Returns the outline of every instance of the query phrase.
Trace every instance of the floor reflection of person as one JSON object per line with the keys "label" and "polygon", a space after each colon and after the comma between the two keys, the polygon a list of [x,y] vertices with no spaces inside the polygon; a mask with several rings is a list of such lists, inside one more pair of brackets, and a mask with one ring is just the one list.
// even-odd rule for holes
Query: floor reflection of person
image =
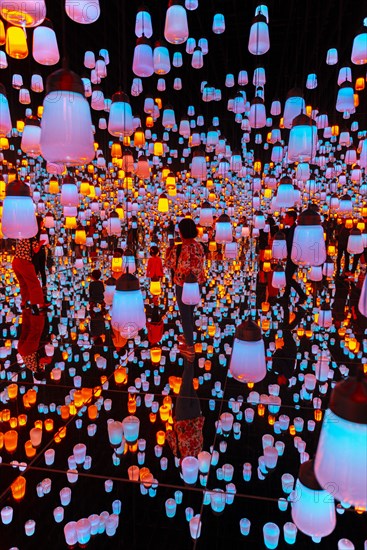
{"label": "floor reflection of person", "polygon": [[43,342],[41,342],[42,337],[46,324],[46,316],[43,314],[34,316],[29,309],[23,311],[21,330],[18,346],[18,352],[21,356],[26,367],[32,372],[35,379],[38,380],[43,380],[45,377],[45,365],[50,361],[45,355]]}
{"label": "floor reflection of person", "polygon": [[201,410],[200,401],[193,386],[194,370],[194,363],[189,361],[185,360],[181,386],[176,402],[173,429],[166,432],[166,439],[174,455],[182,460],[187,456],[191,456],[196,457],[202,451],[203,445],[203,434],[202,432],[205,419],[202,415]]}

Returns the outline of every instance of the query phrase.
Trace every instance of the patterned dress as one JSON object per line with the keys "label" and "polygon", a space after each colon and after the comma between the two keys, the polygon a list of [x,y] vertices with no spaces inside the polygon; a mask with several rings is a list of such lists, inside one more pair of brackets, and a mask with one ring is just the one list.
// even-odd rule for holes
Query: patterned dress
{"label": "patterned dress", "polygon": [[204,268],[205,256],[203,246],[193,239],[188,239],[183,241],[181,251],[177,262],[177,246],[170,247],[167,252],[165,262],[166,267],[174,270],[174,282],[176,285],[183,286],[186,278],[191,272],[196,276],[198,284],[203,284],[206,279]]}

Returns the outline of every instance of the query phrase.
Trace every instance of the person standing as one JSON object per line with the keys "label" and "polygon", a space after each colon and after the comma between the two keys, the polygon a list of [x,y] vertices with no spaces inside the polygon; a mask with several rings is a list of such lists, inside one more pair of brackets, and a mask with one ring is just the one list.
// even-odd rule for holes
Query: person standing
{"label": "person standing", "polygon": [[173,280],[175,284],[176,298],[179,309],[184,336],[179,337],[180,349],[181,353],[186,356],[189,360],[193,360],[195,356],[194,342],[193,338],[194,326],[194,314],[195,306],[183,303],[182,298],[183,286],[188,275],[194,275],[199,285],[204,284],[206,278],[204,268],[205,256],[203,246],[195,240],[197,236],[197,228],[194,221],[190,218],[183,218],[179,224],[179,232],[183,243],[176,246],[170,247],[167,251],[165,263],[166,267],[174,271],[174,275]]}
{"label": "person standing", "polygon": [[294,277],[298,266],[292,261],[291,256],[293,242],[295,229],[296,228],[297,212],[293,210],[289,210],[284,216],[283,221],[285,226],[284,232],[286,236],[287,256],[285,272],[286,278],[286,285],[283,297],[286,305],[289,305],[290,294],[291,288],[294,288],[299,297],[298,305],[300,305],[306,301],[307,297],[299,282]]}
{"label": "person standing", "polygon": [[38,315],[43,311],[48,309],[44,298],[44,294],[34,266],[32,261],[33,253],[37,253],[42,244],[32,237],[31,239],[20,239],[16,241],[15,253],[12,264],[13,270],[19,282],[21,297],[21,305],[22,309],[26,308],[29,300],[33,314]]}

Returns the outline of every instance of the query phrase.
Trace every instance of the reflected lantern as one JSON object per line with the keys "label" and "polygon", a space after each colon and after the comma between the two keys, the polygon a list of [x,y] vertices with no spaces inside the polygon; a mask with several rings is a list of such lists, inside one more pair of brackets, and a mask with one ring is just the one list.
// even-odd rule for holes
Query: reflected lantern
{"label": "reflected lantern", "polygon": [[91,24],[98,20],[100,15],[100,11],[99,0],[78,0],[76,3],[75,0],[65,0],[65,9],[68,16],[75,22],[81,24]]}
{"label": "reflected lantern", "polygon": [[38,231],[38,226],[35,214],[35,209],[34,204],[30,195],[30,187],[20,180],[14,180],[6,186],[6,196],[3,203],[2,222],[2,233],[7,238],[18,239],[22,239],[34,237]]}
{"label": "reflected lantern", "polygon": [[106,229],[109,236],[114,235],[118,236],[118,238],[121,234],[121,222],[118,213],[114,211],[113,213],[112,211],[107,222],[107,226]]}
{"label": "reflected lantern", "polygon": [[78,189],[75,183],[73,178],[67,175],[63,180],[61,192],[60,204],[65,207],[77,207],[79,204],[79,198]]}
{"label": "reflected lantern", "polygon": [[204,227],[211,227],[213,224],[213,215],[212,208],[209,202],[205,201],[206,202],[203,202],[200,209],[200,213],[199,224]]}
{"label": "reflected lantern", "polygon": [[116,289],[113,300],[111,318],[112,327],[116,329],[125,338],[134,338],[141,329],[145,327],[146,321],[144,306],[144,300],[142,295],[137,277],[129,273],[124,273],[118,280],[116,284]]}
{"label": "reflected lantern", "polygon": [[323,228],[321,224],[320,215],[311,208],[308,208],[299,216],[297,225],[295,229],[291,253],[291,259],[295,264],[305,266],[320,266],[326,261],[326,251]]}
{"label": "reflected lantern", "polygon": [[355,507],[366,509],[367,505],[367,380],[361,368],[356,377],[351,377],[338,383],[332,391],[328,409],[325,414],[315,458],[315,475],[322,488],[332,493],[337,500],[347,503]]}
{"label": "reflected lantern", "polygon": [[360,230],[356,228],[352,229],[348,238],[347,247],[347,251],[351,254],[360,254],[362,253],[364,249],[364,245],[362,237],[362,234]]}
{"label": "reflected lantern", "polygon": [[229,369],[232,376],[238,381],[244,383],[255,383],[263,380],[266,375],[265,348],[260,329],[255,322],[251,320],[243,321],[238,327],[237,326]]}
{"label": "reflected lantern", "polygon": [[272,258],[277,260],[281,260],[286,259],[287,255],[287,246],[286,237],[284,233],[280,231],[278,231],[274,236],[273,242],[272,245]]}
{"label": "reflected lantern", "polygon": [[49,162],[72,165],[79,165],[89,163],[94,157],[94,143],[90,110],[88,102],[84,96],[84,86],[80,77],[71,71],[65,69],[61,69],[48,76],[46,87],[46,94],[43,105],[43,113],[41,121],[41,146],[42,156]]}
{"label": "reflected lantern", "polygon": [[164,33],[164,37],[166,41],[172,44],[183,44],[187,39],[189,35],[187,16],[186,11],[180,0],[171,0],[168,8],[166,13]]}

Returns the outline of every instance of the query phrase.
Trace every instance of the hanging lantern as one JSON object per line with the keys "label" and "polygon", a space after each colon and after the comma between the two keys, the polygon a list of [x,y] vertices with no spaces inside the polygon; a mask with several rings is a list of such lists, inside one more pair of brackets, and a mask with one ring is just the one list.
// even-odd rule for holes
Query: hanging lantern
{"label": "hanging lantern", "polygon": [[315,458],[315,476],[322,487],[332,493],[335,499],[349,504],[357,508],[366,509],[367,505],[367,381],[362,369],[360,369],[356,378],[352,377],[337,384],[331,393],[329,407],[325,414]]}
{"label": "hanging lantern", "polygon": [[79,204],[79,198],[78,189],[75,183],[73,178],[67,175],[63,180],[62,188],[61,193],[60,204],[65,207],[77,207]]}
{"label": "hanging lantern", "polygon": [[23,59],[28,56],[28,52],[27,39],[25,29],[18,27],[13,26],[7,28],[6,35],[6,53],[11,57],[17,59]]}
{"label": "hanging lantern", "polygon": [[336,110],[340,112],[353,112],[355,107],[354,102],[354,91],[352,83],[348,81],[344,81],[340,86],[338,92],[336,104]]}
{"label": "hanging lantern", "polygon": [[206,179],[207,175],[207,168],[204,150],[198,149],[194,152],[190,168],[191,170],[191,177],[197,179],[201,181]]}
{"label": "hanging lantern", "polygon": [[161,287],[161,283],[159,278],[157,277],[158,278],[153,278],[151,279],[150,288],[150,293],[154,296],[158,296],[160,295],[162,290]]}
{"label": "hanging lantern", "polygon": [[311,266],[311,267],[308,274],[308,279],[311,281],[315,282],[322,281],[323,277],[322,266]]}
{"label": "hanging lantern", "polygon": [[133,119],[132,112],[128,96],[123,92],[118,92],[113,94],[108,123],[108,131],[111,135],[119,137],[131,136],[134,130],[133,127]]}
{"label": "hanging lantern", "polygon": [[154,71],[153,52],[149,40],[143,36],[139,38],[138,37],[134,51],[133,62],[132,68],[135,75],[139,77],[148,77],[153,75]]}
{"label": "hanging lantern", "polygon": [[349,235],[347,245],[347,251],[351,254],[359,254],[363,253],[364,247],[363,239],[362,238],[362,234],[360,230],[356,228],[352,229]]}
{"label": "hanging lantern", "polygon": [[187,14],[185,9],[180,0],[170,0],[170,3],[166,13],[165,23],[164,34],[166,41],[172,44],[181,44],[185,43],[189,35],[188,25],[187,18]]}
{"label": "hanging lantern", "polygon": [[269,32],[266,17],[262,13],[258,13],[253,20],[251,25],[250,32],[248,47],[249,52],[254,55],[263,55],[268,51],[270,47]]}
{"label": "hanging lantern", "polygon": [[352,63],[358,65],[367,64],[367,30],[365,25],[362,32],[361,32],[354,38],[352,50],[351,59]]}
{"label": "hanging lantern", "polygon": [[251,103],[249,117],[249,121],[251,128],[263,128],[266,124],[266,111],[264,101],[261,97],[255,97]]}
{"label": "hanging lantern", "polygon": [[119,216],[119,215],[116,211],[112,211],[114,212],[111,212],[108,219],[106,228],[108,236],[109,235],[110,236],[114,235],[118,237],[121,236],[121,222]]}
{"label": "hanging lantern", "polygon": [[75,233],[75,239],[74,237],[75,244],[80,245],[85,245],[86,243],[86,233],[84,227],[80,224],[78,224]]}
{"label": "hanging lantern", "polygon": [[111,321],[112,327],[119,331],[123,338],[134,338],[141,329],[145,327],[146,321],[144,306],[144,302],[137,277],[129,273],[125,273],[118,279],[112,305]]}
{"label": "hanging lantern", "polygon": [[317,129],[315,121],[306,115],[300,114],[293,119],[292,126],[289,137],[288,152],[288,162],[311,162],[316,153],[317,139]]}
{"label": "hanging lantern", "polygon": [[44,109],[41,121],[41,148],[43,157],[49,162],[60,163],[66,163],[70,165],[79,165],[89,163],[94,157],[94,145],[91,116],[89,105],[84,96],[84,86],[79,76],[69,70],[61,69],[51,74],[47,79],[46,94],[43,105]]}
{"label": "hanging lantern", "polygon": [[143,36],[149,39],[153,35],[152,23],[150,14],[144,6],[138,10],[136,17],[135,24],[135,35],[139,38]]}
{"label": "hanging lantern", "polygon": [[286,285],[286,279],[285,272],[283,267],[279,265],[277,265],[274,270],[273,273],[271,284],[274,288],[281,289],[285,287]]}
{"label": "hanging lantern", "polygon": [[285,175],[280,181],[277,191],[276,200],[276,204],[278,208],[290,208],[294,206],[294,189],[291,178]]}
{"label": "hanging lantern", "polygon": [[335,504],[333,496],[321,487],[315,476],[313,459],[301,464],[292,501],[292,518],[298,529],[307,535],[311,536],[314,542],[319,542],[321,538],[329,535],[334,529],[336,525],[336,521]]}
{"label": "hanging lantern", "polygon": [[30,187],[20,180],[15,180],[7,184],[6,191],[6,196],[3,203],[2,220],[2,233],[6,238],[19,239],[24,239],[34,237],[38,231],[38,226],[35,214],[35,207],[30,194]]}
{"label": "hanging lantern", "polygon": [[284,233],[279,231],[274,235],[274,237],[272,245],[272,257],[277,260],[281,260],[286,259],[287,255],[287,246],[286,237]]}
{"label": "hanging lantern", "polygon": [[132,251],[128,248],[127,248],[124,253],[123,257],[123,261],[122,263],[124,272],[132,274],[135,273],[136,269],[136,264],[134,255]]}
{"label": "hanging lantern", "polygon": [[153,55],[153,64],[155,73],[160,75],[164,75],[168,74],[171,68],[170,64],[170,60],[169,53],[168,49],[163,41],[157,41],[154,48]]}
{"label": "hanging lantern", "polygon": [[298,218],[298,222],[295,230],[291,253],[291,258],[294,263],[298,265],[309,266],[318,266],[323,264],[326,259],[326,251],[323,228],[321,224],[320,215],[311,208],[307,208]]}
{"label": "hanging lantern", "polygon": [[162,213],[167,213],[169,210],[169,203],[167,195],[164,193],[163,193],[159,196],[158,203],[158,211]]}
{"label": "hanging lantern", "polygon": [[216,220],[215,233],[215,241],[220,244],[224,244],[227,243],[232,242],[233,237],[232,232],[232,227],[230,219],[228,215],[223,214]]}
{"label": "hanging lantern", "polygon": [[323,266],[323,275],[328,278],[329,278],[333,277],[334,271],[334,263],[330,256],[328,255]]}
{"label": "hanging lantern", "polygon": [[56,35],[53,29],[52,22],[46,18],[41,25],[36,27],[33,33],[33,41],[32,54],[35,61],[43,65],[49,66],[54,65],[59,62],[60,58]]}
{"label": "hanging lantern", "polygon": [[132,416],[125,417],[122,422],[123,426],[124,435],[126,442],[130,445],[134,445],[137,441],[139,436],[140,422],[139,418]]}
{"label": "hanging lantern", "polygon": [[325,328],[329,328],[331,327],[333,322],[332,317],[332,312],[330,308],[328,303],[324,303],[320,308],[317,317],[317,321],[315,315],[315,320],[320,327]]}
{"label": "hanging lantern", "polygon": [[46,15],[46,6],[44,0],[17,0],[10,2],[7,0],[0,0],[0,14],[8,23],[20,27],[28,27],[26,28],[36,27],[42,23]]}
{"label": "hanging lantern", "polygon": [[99,0],[79,0],[76,2],[73,0],[65,0],[65,9],[68,16],[75,22],[81,24],[91,24],[98,20],[100,15],[100,11]]}
{"label": "hanging lantern", "polygon": [[263,380],[266,374],[265,349],[260,329],[253,320],[248,320],[243,322],[237,327],[232,352],[229,369],[233,378],[242,383],[255,383]]}
{"label": "hanging lantern", "polygon": [[196,278],[194,274],[190,272],[186,277],[183,287],[182,296],[182,302],[187,305],[196,305],[200,302],[201,298],[200,293],[200,288]]}
{"label": "hanging lantern", "polygon": [[294,118],[301,114],[305,112],[305,103],[302,92],[301,90],[294,88],[287,94],[287,98],[284,106],[283,123],[284,128],[291,128],[293,123]]}
{"label": "hanging lantern", "polygon": [[253,224],[255,229],[259,230],[263,230],[265,228],[266,220],[264,214],[259,210],[257,211],[255,211],[254,216]]}
{"label": "hanging lantern", "polygon": [[26,119],[24,127],[20,146],[23,152],[28,155],[34,157],[41,155],[40,143],[41,135],[40,121],[37,117],[31,116]]}
{"label": "hanging lantern", "polygon": [[200,210],[199,224],[204,227],[211,227],[213,224],[213,215],[212,208],[209,202],[206,201],[202,203]]}
{"label": "hanging lantern", "polygon": [[12,125],[9,108],[8,101],[6,95],[6,91],[4,86],[0,82],[0,138],[5,137],[10,131],[11,133]]}

